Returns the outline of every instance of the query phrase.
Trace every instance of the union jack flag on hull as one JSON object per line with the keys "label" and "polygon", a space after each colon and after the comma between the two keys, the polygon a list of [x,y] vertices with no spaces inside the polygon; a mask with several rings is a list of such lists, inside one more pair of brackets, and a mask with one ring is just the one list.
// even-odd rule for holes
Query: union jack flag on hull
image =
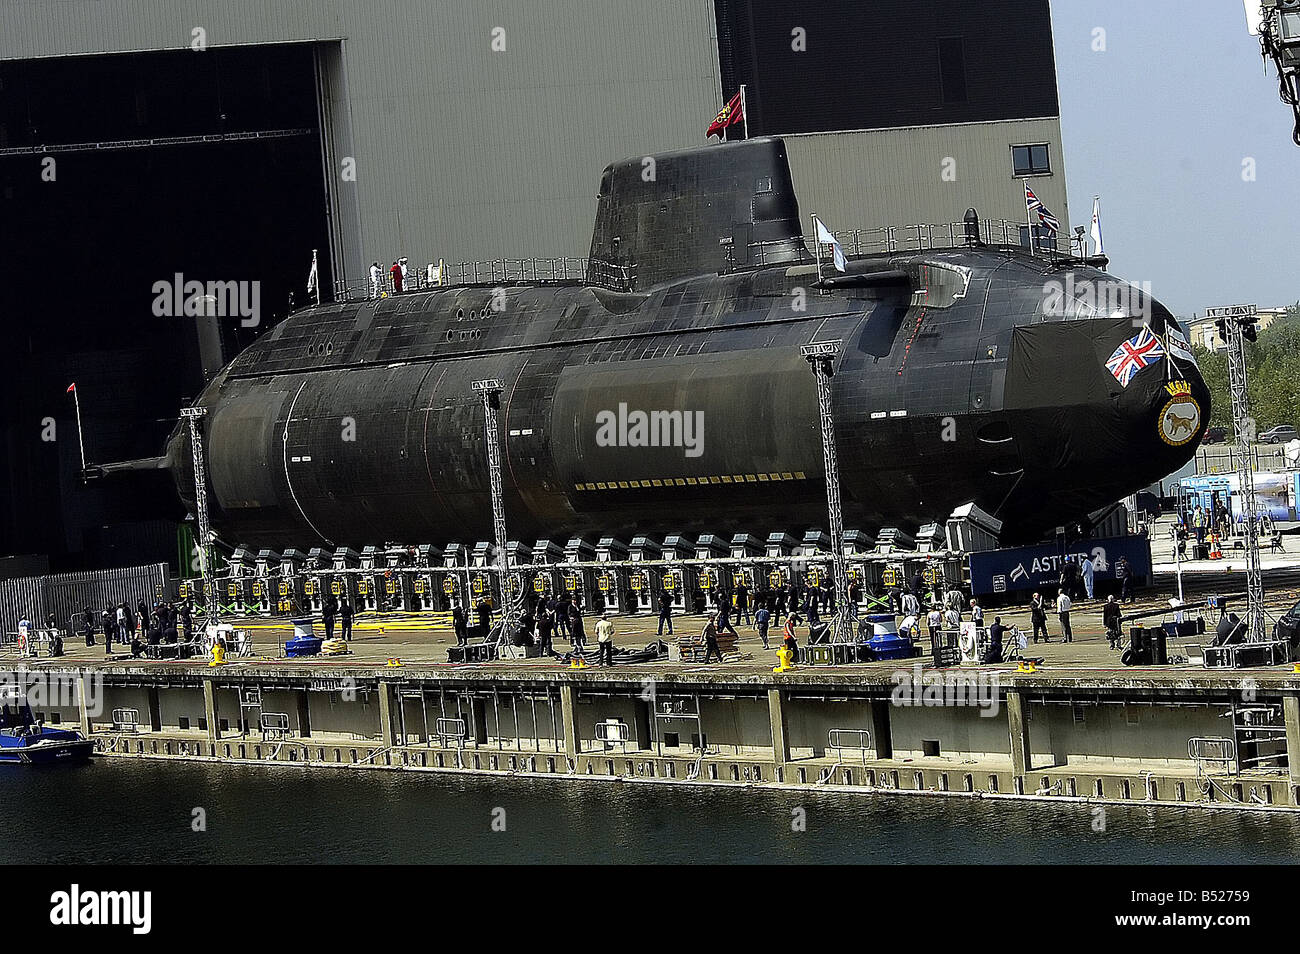
{"label": "union jack flag on hull", "polygon": [[1122,387],[1126,387],[1134,375],[1139,371],[1165,357],[1165,350],[1159,338],[1145,325],[1138,335],[1120,344],[1106,362],[1106,366]]}
{"label": "union jack flag on hull", "polygon": [[1027,206],[1030,213],[1036,214],[1041,224],[1055,233],[1059,232],[1060,226],[1059,220],[1046,208],[1026,183],[1025,191]]}

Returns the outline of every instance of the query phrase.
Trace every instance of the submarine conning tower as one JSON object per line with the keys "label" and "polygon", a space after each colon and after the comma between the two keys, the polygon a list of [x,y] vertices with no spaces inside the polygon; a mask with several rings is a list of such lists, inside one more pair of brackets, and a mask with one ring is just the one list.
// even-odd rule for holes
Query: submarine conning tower
{"label": "submarine conning tower", "polygon": [[718,272],[728,265],[773,264],[806,260],[799,209],[783,139],[760,138],[626,159],[609,165],[602,174],[590,258],[628,269],[642,290],[669,280]]}

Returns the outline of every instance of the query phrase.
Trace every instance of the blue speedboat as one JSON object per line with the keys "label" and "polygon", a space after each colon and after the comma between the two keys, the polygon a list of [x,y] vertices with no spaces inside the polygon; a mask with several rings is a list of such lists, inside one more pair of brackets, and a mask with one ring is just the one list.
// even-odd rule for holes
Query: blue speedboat
{"label": "blue speedboat", "polygon": [[10,692],[0,694],[3,706],[0,710],[0,763],[45,764],[85,762],[92,753],[93,743],[76,730],[50,728],[34,720],[29,703],[12,687],[8,687]]}

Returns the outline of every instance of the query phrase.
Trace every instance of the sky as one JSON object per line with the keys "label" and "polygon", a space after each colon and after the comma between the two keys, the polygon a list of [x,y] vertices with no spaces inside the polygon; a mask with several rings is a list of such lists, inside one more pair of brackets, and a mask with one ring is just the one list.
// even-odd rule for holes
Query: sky
{"label": "sky", "polygon": [[[1103,236],[1112,274],[1132,282],[1150,282],[1152,294],[1178,316],[1190,316],[1212,306],[1251,302],[1267,308],[1300,301],[1300,148],[1292,142],[1293,112],[1278,97],[1276,71],[1270,62],[1266,76],[1257,38],[1247,32],[1243,0],[1051,0],[1065,155],[1065,170],[1072,225],[1089,225],[1093,195],[1101,195]],[[1255,181],[1243,181],[1243,160],[1254,159]],[[1104,29],[1105,51],[1094,51],[1094,30]]]}

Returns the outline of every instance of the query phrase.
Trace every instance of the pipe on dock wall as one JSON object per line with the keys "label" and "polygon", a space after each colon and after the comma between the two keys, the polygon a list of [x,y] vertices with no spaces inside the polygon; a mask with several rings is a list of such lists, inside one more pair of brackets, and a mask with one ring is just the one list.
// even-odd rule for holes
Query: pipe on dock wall
{"label": "pipe on dock wall", "polygon": [[784,710],[784,702],[782,689],[770,688],[767,693],[771,728],[773,755],[774,761],[778,767],[783,769],[790,760],[790,748]]}
{"label": "pipe on dock wall", "polygon": [[1009,690],[1006,695],[1006,706],[1010,736],[1012,764],[1015,776],[1022,777],[1032,770],[1032,754],[1026,706],[1022,694],[1017,690]]}

